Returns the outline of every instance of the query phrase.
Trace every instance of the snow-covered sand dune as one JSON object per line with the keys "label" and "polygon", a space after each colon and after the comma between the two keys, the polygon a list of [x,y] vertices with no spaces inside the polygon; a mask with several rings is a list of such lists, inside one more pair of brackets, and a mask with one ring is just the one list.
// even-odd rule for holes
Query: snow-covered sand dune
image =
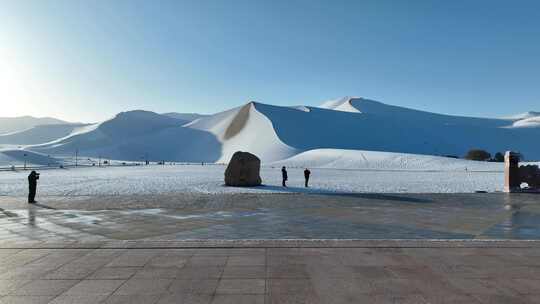
{"label": "snow-covered sand dune", "polygon": [[155,161],[165,160],[205,162],[213,162],[219,159],[221,148],[219,143],[212,134],[196,129],[183,127],[188,121],[177,119],[146,111],[132,111],[121,113],[111,119],[91,127],[86,130],[50,143],[32,146],[28,149],[43,153],[58,155],[73,155],[76,150],[83,156],[130,160],[142,160],[147,159]]}
{"label": "snow-covered sand dune", "polygon": [[248,151],[257,155],[264,161],[271,161],[284,159],[293,155],[297,152],[294,148],[288,146],[281,141],[275,132],[271,121],[257,110],[256,103],[250,102],[244,106],[206,118],[199,119],[186,126],[188,127],[206,131],[214,134],[222,144],[221,156],[218,162],[228,162],[233,153],[240,150]]}
{"label": "snow-covered sand dune", "polygon": [[450,155],[463,156],[469,150],[474,148],[483,149],[494,153],[498,151],[514,150],[522,152],[528,159],[540,159],[540,142],[534,139],[540,137],[540,128],[509,128],[513,122],[509,120],[461,117],[436,114],[393,106],[365,99],[347,100],[349,105],[353,106],[360,112],[340,111],[311,107],[309,112],[257,103],[255,108],[270,120],[277,135],[283,143],[300,151],[325,148],[382,151],[434,155]]}
{"label": "snow-covered sand dune", "polygon": [[2,135],[0,135],[0,144],[23,145],[33,145],[46,143],[68,136],[73,135],[89,125],[84,124],[52,124],[48,125],[43,125],[35,126],[25,130]]}
{"label": "snow-covered sand dune", "polygon": [[53,118],[46,117],[19,116],[21,117],[0,117],[0,135],[4,135],[10,133],[18,132],[26,130],[34,127],[39,125],[62,124],[67,124],[68,122]]}
{"label": "snow-covered sand dune", "polygon": [[9,150],[0,150],[0,167],[17,166],[22,166],[25,162],[29,166],[45,166],[49,165],[54,166],[59,165],[61,162],[57,159],[44,154],[38,153],[36,152],[17,149]]}
{"label": "snow-covered sand dune", "polygon": [[[321,167],[349,166],[366,168],[379,167],[400,169],[414,167],[425,169],[440,166],[445,161],[440,159],[384,154],[368,154],[364,151],[376,151],[428,155],[452,155],[462,157],[469,149],[483,149],[492,153],[510,150],[519,151],[529,160],[540,160],[540,124],[535,112],[504,119],[478,118],[445,115],[394,106],[363,98],[348,97],[325,103],[320,107],[298,106],[291,107],[277,106],[254,102],[213,115],[201,115],[174,113],[160,114],[140,110],[120,113],[110,120],[73,130],[70,134],[43,144],[27,146],[28,150],[56,156],[73,155],[77,150],[81,156],[92,157],[99,156],[130,161],[139,161],[143,159],[185,162],[228,162],[233,153],[239,150],[251,152],[259,156],[265,164],[280,161],[314,163]],[[464,163],[448,163],[448,168],[463,168],[469,166]],[[359,150],[356,154],[350,150]]]}

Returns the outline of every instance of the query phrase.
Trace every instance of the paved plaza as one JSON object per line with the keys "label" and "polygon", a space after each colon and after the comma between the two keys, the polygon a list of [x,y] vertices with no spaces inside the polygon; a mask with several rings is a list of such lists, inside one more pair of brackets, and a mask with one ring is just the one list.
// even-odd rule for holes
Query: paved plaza
{"label": "paved plaza", "polygon": [[22,197],[0,197],[0,303],[335,303],[540,303],[540,200],[540,196],[532,194],[479,193],[475,194],[398,194],[310,195],[298,194],[208,195],[77,197],[41,197],[38,205],[27,205]]}
{"label": "paved plaza", "polygon": [[536,303],[540,303],[540,248],[537,242],[459,242],[448,244],[441,242],[422,247],[422,242],[391,243],[367,241],[302,242],[292,247],[274,247],[290,245],[285,241],[275,241],[270,243],[260,242],[245,245],[258,247],[242,247],[240,241],[225,248],[207,243],[202,244],[211,248],[161,248],[159,243],[130,243],[135,247],[122,248],[121,244],[108,243],[96,248],[83,248],[72,245],[68,248],[0,249],[0,303],[271,303]]}

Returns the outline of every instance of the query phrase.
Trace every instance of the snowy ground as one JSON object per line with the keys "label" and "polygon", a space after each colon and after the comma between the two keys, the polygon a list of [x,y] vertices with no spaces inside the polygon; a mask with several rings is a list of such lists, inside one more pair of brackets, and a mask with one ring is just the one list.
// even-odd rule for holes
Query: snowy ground
{"label": "snowy ground", "polygon": [[[279,167],[262,167],[261,175],[265,186],[253,188],[242,188],[224,187],[223,182],[224,165],[186,165],[164,166],[152,165],[150,166],[110,167],[95,167],[42,170],[38,188],[38,195],[72,196],[87,195],[165,194],[170,193],[247,193],[292,192],[361,192],[384,193],[457,193],[481,191],[503,191],[503,166],[500,170],[480,171],[467,170],[439,171],[402,170],[396,171],[370,170],[312,169],[311,187],[307,190],[303,186],[302,168],[289,168],[289,188],[285,189],[281,187],[281,173]],[[27,171],[0,172],[0,196],[24,196],[27,192]]]}

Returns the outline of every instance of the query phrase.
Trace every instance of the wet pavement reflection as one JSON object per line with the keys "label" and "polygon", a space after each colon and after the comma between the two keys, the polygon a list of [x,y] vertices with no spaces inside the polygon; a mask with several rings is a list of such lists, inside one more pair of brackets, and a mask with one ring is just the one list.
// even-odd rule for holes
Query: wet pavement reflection
{"label": "wet pavement reflection", "polygon": [[[249,195],[237,195],[224,201],[215,196],[203,197],[187,202],[179,199],[176,205],[155,203],[153,208],[150,200],[158,202],[165,198],[148,197],[148,202],[137,201],[130,205],[128,201],[120,207],[86,210],[80,206],[93,206],[91,197],[83,204],[76,205],[78,209],[57,208],[53,199],[43,203],[0,210],[0,241],[17,241],[40,240],[55,241],[70,240],[85,241],[108,240],[174,240],[197,239],[540,239],[540,195],[491,193],[493,194],[416,194],[285,195],[281,194]],[[99,197],[100,203],[108,198]]]}

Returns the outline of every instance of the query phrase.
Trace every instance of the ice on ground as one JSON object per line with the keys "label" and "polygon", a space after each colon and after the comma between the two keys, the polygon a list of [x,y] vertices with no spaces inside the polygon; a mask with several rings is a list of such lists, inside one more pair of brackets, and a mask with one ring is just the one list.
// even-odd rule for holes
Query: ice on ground
{"label": "ice on ground", "polygon": [[[223,178],[225,166],[215,165],[173,165],[164,166],[150,165],[152,166],[114,167],[94,167],[46,170],[42,171],[38,187],[38,196],[79,196],[153,194],[188,193],[207,193],[211,194],[234,193],[320,193],[337,192],[341,193],[358,192],[385,193],[468,193],[478,191],[503,191],[503,171],[486,172],[468,171],[399,171],[323,169],[311,168],[310,188],[304,188],[303,168],[289,168],[289,188],[282,188],[280,167],[264,166],[261,171],[264,186],[251,188],[224,187]],[[0,196],[25,196],[27,192],[27,179],[28,171],[0,172]]]}

